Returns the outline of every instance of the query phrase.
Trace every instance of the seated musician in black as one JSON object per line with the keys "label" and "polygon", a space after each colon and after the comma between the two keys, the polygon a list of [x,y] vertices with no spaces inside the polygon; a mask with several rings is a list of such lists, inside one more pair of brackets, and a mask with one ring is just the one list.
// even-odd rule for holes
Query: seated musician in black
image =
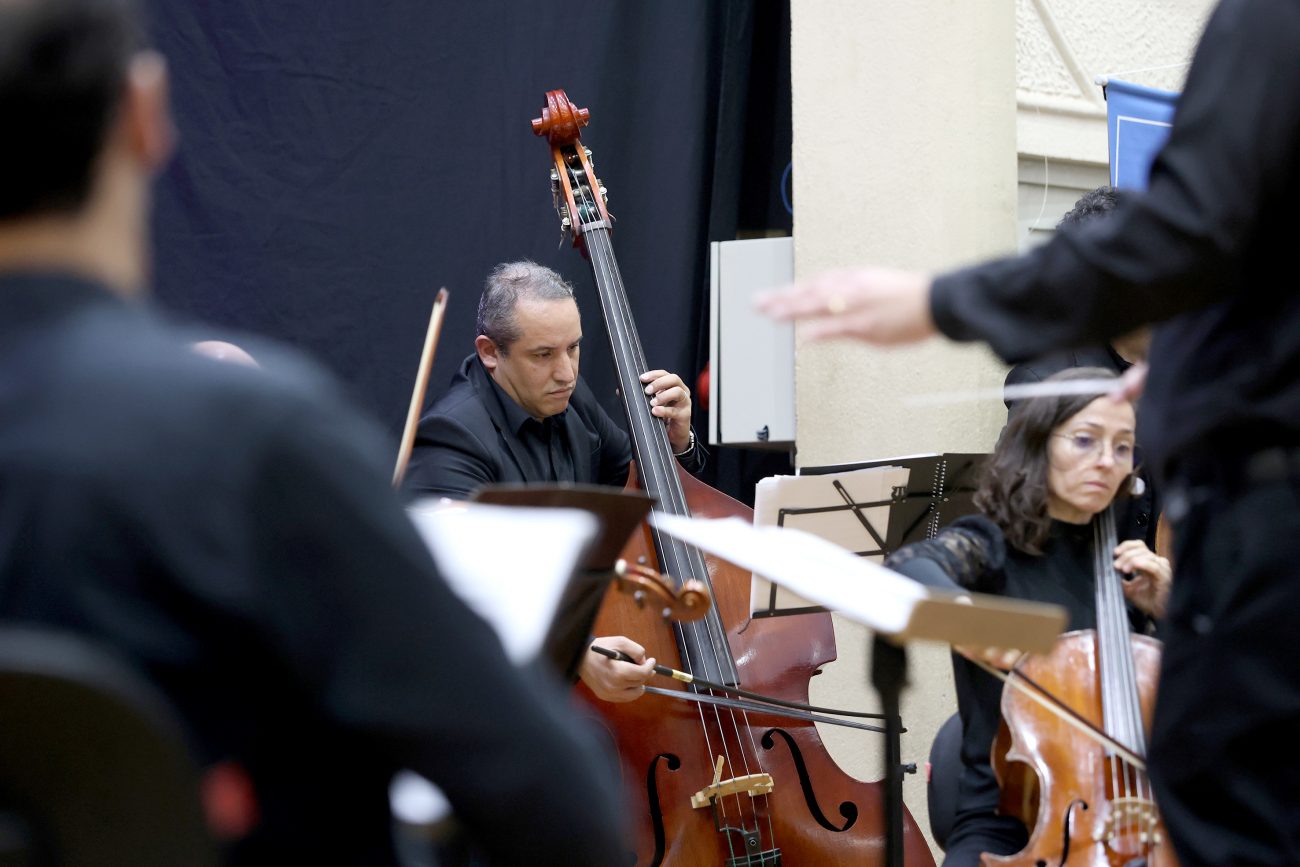
{"label": "seated musician in black", "polygon": [[[449,589],[391,489],[389,444],[317,366],[268,345],[255,347],[262,369],[214,361],[191,350],[196,335],[153,312],[144,299],[152,176],[167,160],[173,139],[165,63],[138,43],[145,29],[130,0],[4,0],[0,8],[0,293],[0,621],[75,633],[118,654],[157,684],[184,724],[194,759],[205,771],[205,804],[226,865],[397,865],[388,787],[397,769],[410,768],[434,781],[450,800],[460,824],[493,864],[609,865],[622,857],[621,811],[613,776],[554,685],[510,665],[494,632]],[[7,799],[50,861],[65,864],[54,830]],[[128,863],[130,853],[104,853],[105,863]]]}
{"label": "seated musician in black", "polygon": [[[1080,367],[1096,367],[1122,374],[1134,364],[1146,360],[1151,334],[1150,327],[1142,327],[1103,344],[1060,351],[1012,367],[1004,379],[1007,386],[1041,381],[1062,370]],[[1149,547],[1155,548],[1157,525],[1160,506],[1151,474],[1139,467],[1139,477],[1143,481],[1121,507],[1116,517],[1120,534],[1145,539]],[[1124,191],[1108,186],[1102,186],[1085,193],[1057,224],[1057,229],[1071,225],[1082,225],[1104,217],[1115,209],[1128,196]],[[1008,412],[1015,413],[1017,402],[1007,400]]]}
{"label": "seated musician in black", "polygon": [[[407,488],[417,494],[464,498],[483,485],[506,482],[527,483],[569,482],[617,486],[625,484],[632,455],[630,440],[601,407],[578,373],[583,327],[572,287],[552,270],[527,260],[498,265],[489,275],[479,303],[475,352],[465,359],[447,391],[421,419],[406,479]],[[691,427],[691,395],[678,375],[656,369],[641,375],[654,415],[664,420],[672,449],[685,469],[697,474],[707,458]],[[610,701],[630,701],[640,696],[655,664],[637,643],[623,636],[610,636],[593,642],[627,653],[640,664],[615,661],[588,651],[582,663],[579,676],[598,697]]]}
{"label": "seated musician in black", "polygon": [[[886,565],[925,584],[951,589],[958,588],[1062,605],[1069,611],[1069,630],[1095,628],[1092,519],[1122,494],[1133,478],[1135,416],[1132,404],[1088,395],[1032,398],[1014,413],[989,462],[975,501],[982,514],[961,519],[930,540],[902,548],[889,558]],[[1002,684],[968,659],[953,654],[954,675],[963,735],[957,812],[947,849],[944,867],[974,867],[984,852],[1005,856],[1021,851],[1029,833],[1018,819],[996,814],[1000,794],[990,764],[990,752],[999,722]],[[1126,539],[1114,551],[1115,570],[1131,577],[1123,586],[1134,624],[1162,615],[1171,580],[1170,562],[1150,551],[1141,539]],[[1114,376],[1098,368],[1081,368],[1058,373],[1052,380]]]}

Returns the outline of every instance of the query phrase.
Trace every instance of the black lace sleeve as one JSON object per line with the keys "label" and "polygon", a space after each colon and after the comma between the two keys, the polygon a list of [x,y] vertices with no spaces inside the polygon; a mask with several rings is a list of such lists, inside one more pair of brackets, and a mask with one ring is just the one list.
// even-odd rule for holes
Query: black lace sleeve
{"label": "black lace sleeve", "polygon": [[981,514],[961,518],[937,534],[934,538],[906,546],[891,554],[884,563],[887,567],[930,586],[951,589],[961,588],[978,591],[987,589],[992,579],[1001,572],[1005,559],[1005,542],[1001,529]]}

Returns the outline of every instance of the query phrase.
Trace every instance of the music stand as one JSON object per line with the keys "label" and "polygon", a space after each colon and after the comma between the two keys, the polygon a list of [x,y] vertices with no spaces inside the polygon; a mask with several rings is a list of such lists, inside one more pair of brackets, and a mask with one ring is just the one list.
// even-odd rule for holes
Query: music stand
{"label": "music stand", "polygon": [[543,645],[541,655],[566,677],[574,679],[590,639],[591,629],[608,585],[615,575],[615,566],[630,536],[650,511],[653,500],[642,492],[600,486],[565,484],[540,486],[536,485],[510,484],[486,486],[478,490],[471,499],[475,502],[503,506],[577,509],[591,514],[598,522],[597,534],[565,587]]}
{"label": "music stand", "polygon": [[[762,479],[756,487],[754,525],[790,527],[811,532],[863,557],[882,557],[890,551],[887,535],[896,523],[891,512],[905,497],[911,468],[883,464],[867,468],[855,467],[844,472],[816,477],[794,476],[776,476]],[[751,590],[751,614],[755,617],[776,617],[824,610],[782,590],[778,584],[768,582],[756,573]]]}
{"label": "music stand", "polygon": [[761,573],[803,598],[835,610],[875,631],[871,663],[873,687],[877,690],[887,720],[885,813],[887,834],[886,863],[892,867],[902,866],[902,770],[897,735],[901,733],[899,698],[906,676],[906,641],[925,640],[979,647],[1014,647],[1028,651],[1048,651],[1068,621],[1064,607],[978,594],[947,593],[927,588],[810,533],[785,527],[755,527],[736,518],[709,520],[657,514],[650,519],[660,531],[738,565]]}
{"label": "music stand", "polygon": [[[447,581],[496,631],[508,655],[519,666],[537,659],[573,680],[589,642],[591,628],[622,548],[651,507],[652,499],[640,492],[604,487],[569,485],[499,485],[480,488],[470,504],[427,500],[414,503],[407,511],[437,560]],[[416,840],[419,844],[456,839],[457,825],[450,818],[451,806],[437,787],[417,775],[403,771],[389,792],[399,821],[399,840]],[[541,539],[552,547],[549,556],[564,563],[557,572],[555,563],[531,565],[523,552],[509,551],[489,559],[482,556],[482,544],[503,545],[499,534],[513,532],[538,539],[542,536],[537,527],[571,537]],[[519,582],[546,583],[542,590],[516,599],[508,589]],[[471,515],[477,505],[506,513],[516,506],[521,516],[505,522],[501,516]],[[579,510],[581,521],[566,520],[559,510]],[[483,529],[495,531],[497,535],[484,543]],[[479,578],[497,586],[486,588],[473,584]],[[553,517],[532,510],[557,510]],[[527,548],[529,543],[514,539],[515,545]],[[556,577],[564,582],[556,593]],[[514,561],[509,567],[494,561]]]}
{"label": "music stand", "polygon": [[889,532],[882,546],[883,553],[887,555],[907,544],[933,537],[938,531],[958,518],[978,511],[973,503],[973,496],[978,487],[978,475],[988,457],[986,453],[945,453],[941,454],[926,454],[844,464],[800,468],[799,477],[837,474],[866,469],[886,467],[906,468],[910,471],[905,488],[894,488],[890,493],[890,509]]}

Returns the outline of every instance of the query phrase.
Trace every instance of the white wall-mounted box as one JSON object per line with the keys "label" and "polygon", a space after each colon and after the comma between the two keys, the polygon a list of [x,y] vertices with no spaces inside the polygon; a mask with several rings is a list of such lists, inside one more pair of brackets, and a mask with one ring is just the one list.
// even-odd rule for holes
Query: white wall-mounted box
{"label": "white wall-mounted box", "polygon": [[794,326],[776,323],[754,311],[753,298],[757,292],[789,283],[793,278],[793,238],[783,237],[711,243],[710,340],[710,444],[746,446],[789,446],[795,439],[794,398]]}

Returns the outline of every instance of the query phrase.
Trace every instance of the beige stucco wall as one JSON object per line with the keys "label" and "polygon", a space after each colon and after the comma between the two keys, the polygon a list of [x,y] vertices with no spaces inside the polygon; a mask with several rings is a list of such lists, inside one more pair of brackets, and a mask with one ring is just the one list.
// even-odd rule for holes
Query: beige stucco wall
{"label": "beige stucco wall", "polygon": [[[1106,160],[1104,107],[1093,76],[1158,66],[1170,67],[1122,76],[1152,86],[1177,89],[1211,0],[914,0],[908,3],[863,3],[858,0],[792,0],[796,276],[807,276],[827,268],[870,263],[934,269],[1015,249],[1056,221],[1078,192],[1103,180]],[[807,466],[927,452],[988,450],[1006,416],[999,401],[922,409],[905,403],[909,394],[1000,385],[1004,368],[984,350],[935,341],[913,349],[878,351],[844,343],[798,344],[796,352],[797,464]],[[955,710],[947,648],[922,645],[911,650],[912,685],[905,697],[903,757],[923,769],[934,730]],[[816,704],[876,707],[864,667],[869,636],[862,629],[836,618],[840,659],[811,683]],[[843,768],[867,780],[880,777],[879,739],[829,728],[822,735]],[[928,834],[923,771],[905,784],[907,806]]]}
{"label": "beige stucco wall", "polygon": [[[866,262],[913,267],[939,267],[1015,248],[1016,193],[1014,6],[1002,0],[915,0],[909,3],[861,3],[854,0],[796,0],[792,5],[792,66],[794,97],[795,262],[797,275]],[[934,451],[977,451],[988,449],[1004,419],[999,405],[970,403],[942,408],[909,406],[903,401],[911,394],[1000,384],[1004,369],[986,350],[934,341],[920,347],[882,352],[844,343],[800,344],[796,353],[796,407],[799,465],[805,466]],[[954,708],[946,647],[914,647],[910,660],[914,687],[905,695],[903,757],[923,770],[905,782],[905,801],[926,831],[924,767],[933,732]],[[839,660],[812,682],[814,704],[877,706],[866,684],[865,659],[869,642],[864,631],[837,620]],[[843,767],[861,777],[879,778],[881,739],[842,729],[824,729],[823,736]]]}

